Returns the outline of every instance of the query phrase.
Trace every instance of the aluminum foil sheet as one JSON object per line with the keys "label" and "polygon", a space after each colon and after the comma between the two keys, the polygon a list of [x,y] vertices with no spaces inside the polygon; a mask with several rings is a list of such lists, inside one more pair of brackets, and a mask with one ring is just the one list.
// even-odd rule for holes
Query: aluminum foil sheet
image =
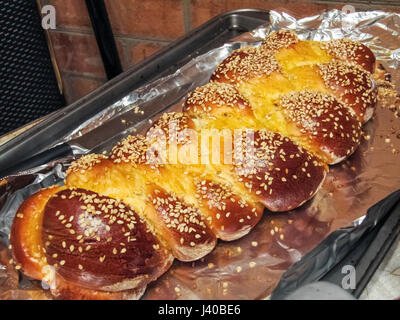
{"label": "aluminum foil sheet", "polygon": [[[175,261],[171,269],[147,288],[143,299],[266,299],[277,285],[282,275],[287,269],[320,243],[333,231],[344,227],[357,228],[363,220],[368,208],[383,198],[400,188],[400,118],[395,114],[398,103],[390,85],[377,82],[382,89],[375,117],[364,126],[365,138],[355,154],[345,161],[332,167],[322,188],[314,198],[301,207],[289,212],[273,213],[266,211],[263,218],[251,233],[239,240],[231,242],[220,241],[214,251],[201,260],[189,263]],[[106,121],[125,112],[140,112],[141,103],[157,98],[172,88],[181,87],[184,94],[207,82],[216,65],[233,50],[245,45],[257,45],[269,32],[285,28],[295,30],[301,39],[324,40],[346,37],[363,42],[373,50],[379,62],[388,73],[387,79],[400,89],[400,14],[379,11],[346,13],[335,10],[298,20],[288,14],[271,11],[271,21],[253,31],[244,34],[223,46],[195,58],[171,75],[159,79],[137,90],[109,107],[89,121],[74,128],[61,141],[69,141],[102,124]],[[68,158],[53,162],[9,178],[0,182],[0,299],[50,299],[47,289],[43,289],[40,282],[27,279],[18,280],[18,273],[9,266],[8,236],[13,217],[20,203],[30,195],[41,188],[62,182],[66,169],[72,158]],[[144,130],[149,124],[141,123],[129,129],[138,132]],[[177,110],[182,106],[178,103],[170,108]]]}

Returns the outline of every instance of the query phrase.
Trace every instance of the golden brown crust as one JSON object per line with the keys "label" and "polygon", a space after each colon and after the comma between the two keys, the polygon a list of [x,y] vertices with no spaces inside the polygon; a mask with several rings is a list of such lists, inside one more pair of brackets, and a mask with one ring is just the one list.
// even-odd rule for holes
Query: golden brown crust
{"label": "golden brown crust", "polygon": [[[198,208],[186,203],[172,192],[164,190],[149,178],[137,189],[133,190],[134,196],[142,199],[140,214],[151,224],[152,228],[169,248],[177,259],[184,261],[199,259],[212,250],[217,242],[215,236],[204,222],[201,213]],[[108,170],[109,176],[106,180],[107,185],[90,185],[94,189],[99,188],[107,193],[117,193],[122,198],[132,199],[131,187],[125,188],[125,183],[121,185],[119,181],[109,177],[114,177],[116,172],[121,173],[122,180],[131,175],[137,181],[139,172],[143,173],[144,179],[152,174],[158,179],[167,178],[165,171],[151,165],[147,164],[147,153],[150,144],[144,136],[132,136],[125,139],[114,148],[111,157],[113,168]],[[66,181],[75,185],[86,186],[85,180],[91,180],[97,175],[92,172],[102,171],[102,166],[109,162],[101,162],[86,169],[84,173],[80,172],[78,177],[67,176]],[[89,179],[82,178],[85,176],[90,177]],[[170,114],[171,118],[175,118]]]}
{"label": "golden brown crust", "polygon": [[[369,48],[360,42],[345,38],[341,39],[335,39],[327,41],[323,41],[319,42],[320,47],[330,55],[333,59],[348,62],[355,63],[370,73],[374,73],[376,60],[375,56]],[[282,49],[287,48],[299,42],[300,41],[296,33],[290,30],[279,30],[268,35],[261,45],[262,48],[271,53],[275,53]]]}
{"label": "golden brown crust", "polygon": [[181,199],[157,186],[153,185],[148,200],[152,205],[151,209],[153,213],[148,212],[147,214],[157,227],[158,234],[167,242],[173,253],[174,257],[182,261],[193,261],[201,258],[213,250],[216,244],[216,240],[215,236],[206,224],[199,209],[192,205],[187,204]]}
{"label": "golden brown crust", "polygon": [[273,56],[265,54],[265,51],[257,47],[245,47],[234,51],[225,59],[219,64],[210,79],[212,81],[230,83],[235,85],[253,78],[268,76],[272,73],[280,70],[278,63]]}
{"label": "golden brown crust", "polygon": [[99,195],[91,191],[80,189],[65,189],[52,196],[47,203],[44,210],[42,241],[46,250],[46,257],[49,264],[55,267],[57,271],[64,279],[87,288],[109,291],[121,291],[145,286],[149,282],[154,280],[167,269],[172,261],[172,257],[151,232],[144,221],[128,206],[119,200]]}
{"label": "golden brown crust", "polygon": [[341,161],[352,154],[361,142],[361,124],[357,119],[354,113],[344,105],[337,100],[333,95],[312,91],[300,91],[287,94],[280,97],[279,103],[288,122],[294,122],[300,130],[302,134],[306,135],[317,152],[329,164],[334,164]]}
{"label": "golden brown crust", "polygon": [[192,119],[185,114],[180,112],[169,112],[167,113],[163,113],[159,119],[155,121],[147,133],[146,136],[148,140],[153,141],[161,138],[164,139],[167,144],[173,143],[177,145],[183,145],[189,142],[191,137],[189,130],[196,129]]}
{"label": "golden brown crust", "polygon": [[350,62],[354,63],[358,65],[371,74],[374,73],[376,60],[375,56],[371,50],[366,46],[359,42],[348,39],[336,39],[324,42],[321,42],[321,47],[325,50],[332,56],[336,59],[346,62]]}
{"label": "golden brown crust", "polygon": [[146,152],[150,146],[148,141],[145,136],[139,135],[130,135],[124,139],[117,144],[112,150],[110,157],[114,164],[122,163],[128,163],[134,166],[142,164],[146,164],[148,160]]}
{"label": "golden brown crust", "polygon": [[[42,224],[45,208],[52,197],[59,192],[67,192],[60,187],[51,187],[53,188],[43,189],[38,192],[23,202],[19,209],[16,217],[13,222],[10,240],[12,249],[13,261],[15,267],[29,277],[47,282],[54,297],[61,299],[138,299],[144,292],[145,286],[141,286],[136,289],[119,291],[120,292],[93,290],[93,288],[86,288],[81,286],[82,282],[82,278],[79,279],[79,285],[75,282],[67,280],[60,275],[58,267],[52,267],[48,264],[49,252],[43,244]],[[122,267],[119,264],[118,268]],[[70,258],[70,255],[66,259]]]}
{"label": "golden brown crust", "polygon": [[246,234],[258,223],[262,216],[264,207],[259,204],[252,204],[235,194],[228,185],[204,179],[206,180],[198,180],[196,184],[196,196],[203,205],[203,211],[207,212],[206,222],[217,236],[219,238],[226,241],[231,241],[242,237]]}
{"label": "golden brown crust", "polygon": [[264,50],[268,51],[269,55],[277,52],[281,49],[283,48],[287,48],[294,44],[296,44],[299,40],[296,33],[290,30],[278,30],[280,31],[273,32],[267,36],[265,40],[262,42],[261,46]]}
{"label": "golden brown crust", "polygon": [[86,154],[88,155],[84,155],[76,161],[73,161],[68,168],[66,172],[66,176],[70,175],[70,174],[78,172],[83,173],[98,164],[107,162],[108,158],[104,155],[98,154]]}
{"label": "golden brown crust", "polygon": [[212,82],[196,89],[188,95],[183,108],[183,111],[191,117],[214,116],[219,116],[233,113],[236,116],[252,116],[253,114],[252,109],[247,99],[242,96],[234,86],[226,83]]}
{"label": "golden brown crust", "polygon": [[43,276],[42,268],[48,264],[44,255],[41,238],[43,214],[42,213],[47,202],[53,194],[57,193],[61,188],[57,187],[50,188],[41,190],[28,198],[22,203],[17,212],[12,225],[10,237],[10,243],[12,247],[13,260],[16,267],[22,271],[27,276],[37,279],[41,279]]}
{"label": "golden brown crust", "polygon": [[360,122],[365,123],[372,117],[377,100],[377,90],[374,85],[369,73],[357,65],[353,64],[349,64],[339,61],[331,61],[331,62],[318,65],[317,69],[325,84],[337,98],[353,110],[356,114]]}
{"label": "golden brown crust", "polygon": [[[261,203],[271,211],[287,211],[299,206],[312,197],[318,191],[324,180],[326,173],[326,166],[313,156],[289,139],[278,134],[264,130],[244,133],[235,139],[235,144],[241,144],[244,146],[240,155],[236,155],[235,164],[237,174],[244,183],[247,189],[259,197]],[[251,139],[247,140],[250,135]]]}

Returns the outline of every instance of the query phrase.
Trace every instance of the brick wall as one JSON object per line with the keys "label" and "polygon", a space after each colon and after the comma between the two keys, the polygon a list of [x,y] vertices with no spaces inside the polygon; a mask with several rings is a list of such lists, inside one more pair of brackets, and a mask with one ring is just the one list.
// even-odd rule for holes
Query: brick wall
{"label": "brick wall", "polygon": [[[105,0],[106,5],[116,42],[121,62],[124,70],[144,59],[172,41],[184,35],[191,30],[205,22],[214,16],[227,11],[242,8],[250,8],[285,11],[297,17],[307,16],[336,8],[341,9],[344,4],[351,3],[357,10],[382,9],[400,12],[400,7],[397,0],[376,1],[372,0],[359,0],[349,2],[325,1],[263,0]],[[41,5],[52,4],[56,9],[56,30],[49,31],[49,38],[51,42],[55,59],[61,75],[64,94],[69,104],[92,91],[106,81],[105,73],[84,0],[38,0]]]}

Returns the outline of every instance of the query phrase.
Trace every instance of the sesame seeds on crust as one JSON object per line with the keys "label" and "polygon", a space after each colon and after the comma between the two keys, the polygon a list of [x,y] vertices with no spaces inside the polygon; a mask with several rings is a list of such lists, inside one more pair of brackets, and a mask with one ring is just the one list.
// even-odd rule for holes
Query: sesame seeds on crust
{"label": "sesame seeds on crust", "polygon": [[330,159],[330,163],[334,163],[352,154],[361,141],[361,124],[357,119],[353,111],[338,101],[333,95],[314,91],[301,91],[299,92],[294,92],[281,96],[279,103],[283,110],[284,115],[289,121],[293,121],[299,128],[301,133],[308,135],[309,139],[317,143],[317,148],[326,153],[325,158]]}
{"label": "sesame seeds on crust", "polygon": [[201,87],[199,87],[189,94],[186,100],[185,105],[185,111],[191,110],[193,108],[201,108],[205,112],[211,111],[210,105],[217,106],[225,106],[244,108],[250,108],[249,103],[238,91],[235,87],[226,83],[211,82]]}
{"label": "sesame seeds on crust", "polygon": [[[143,220],[129,207],[120,200],[100,195],[94,192],[82,189],[75,189],[69,188],[59,192],[49,200],[44,210],[42,240],[48,263],[56,268],[57,272],[65,279],[90,287],[95,285],[96,289],[108,286],[138,277],[146,279],[145,274],[151,279],[158,265],[163,263],[163,259],[168,259],[166,252],[158,252],[154,250],[154,246],[160,246],[158,239],[153,235]],[[136,261],[135,266],[130,268],[131,261]],[[86,277],[81,275],[86,273]],[[146,265],[142,264],[146,261]]]}
{"label": "sesame seeds on crust", "polygon": [[224,183],[214,181],[206,179],[196,180],[196,196],[204,209],[208,211],[206,221],[220,239],[230,241],[237,239],[248,233],[253,226],[261,219],[263,210],[261,206],[248,201],[233,192],[230,186]]}
{"label": "sesame seeds on crust", "polygon": [[157,218],[152,218],[157,220],[158,229],[161,235],[168,244],[172,250],[173,255],[178,259],[182,261],[192,261],[200,258],[210,252],[214,247],[216,243],[215,236],[205,222],[202,214],[199,208],[186,202],[171,192],[168,192],[158,186],[154,186],[154,188],[148,197],[148,201],[154,208]]}
{"label": "sesame seeds on crust", "polygon": [[276,52],[283,48],[287,48],[291,45],[297,43],[299,40],[296,33],[294,31],[288,30],[281,30],[279,31],[273,32],[267,36],[265,40],[262,42],[261,46],[263,49],[272,53]]}
{"label": "sesame seeds on crust", "polygon": [[[247,189],[258,197],[263,205],[272,211],[287,211],[300,205],[312,197],[319,188],[324,180],[326,167],[319,159],[308,152],[288,138],[276,133],[264,130],[254,131],[254,140],[247,143],[242,155],[235,159],[235,167],[239,180],[242,181]],[[244,134],[240,139],[247,140]]]}
{"label": "sesame seeds on crust", "polygon": [[377,94],[369,73],[356,64],[350,64],[335,60],[330,62],[317,65],[317,71],[322,78],[325,84],[337,98],[351,108],[357,115],[360,121],[364,123],[371,118],[376,102]]}
{"label": "sesame seeds on crust", "polygon": [[[185,234],[189,235],[193,233],[193,235],[197,233],[200,234],[200,239],[202,234],[206,234],[207,227],[199,210],[199,209],[192,205],[189,205],[172,193],[168,193],[164,190],[158,187],[156,187],[149,197],[149,201],[151,202],[155,209],[161,216],[167,228],[171,230],[174,230],[180,234]],[[198,242],[201,240],[195,240]]]}
{"label": "sesame seeds on crust", "polygon": [[[178,145],[183,145],[191,141],[190,136],[188,129],[193,129],[194,125],[192,119],[184,113],[180,112],[167,112],[162,114],[160,118],[154,122],[152,126],[147,133],[147,137],[151,140],[156,140],[164,137],[166,143],[175,143]],[[162,135],[160,138],[160,134]]]}
{"label": "sesame seeds on crust", "polygon": [[361,66],[365,70],[371,73],[374,73],[375,57],[371,50],[366,46],[359,42],[348,39],[336,39],[328,41],[321,42],[322,49],[326,50],[330,55],[339,60],[353,62]]}
{"label": "sesame seeds on crust", "polygon": [[257,47],[246,47],[233,51],[230,56],[229,56],[219,64],[211,77],[211,81],[223,82],[235,84],[239,84],[240,82],[255,78],[267,76],[276,71],[280,70],[279,64],[273,56],[265,54],[265,51]]}
{"label": "sesame seeds on crust", "polygon": [[112,150],[110,158],[115,163],[119,163],[123,162],[125,163],[129,163],[135,166],[139,164],[143,164],[146,163],[146,154],[149,147],[149,143],[146,138],[142,135],[130,135],[117,144]]}
{"label": "sesame seeds on crust", "polygon": [[104,155],[100,154],[86,154],[88,155],[84,155],[76,161],[72,162],[66,172],[67,176],[68,175],[73,172],[83,172],[91,168],[97,164],[101,163],[102,159],[103,160],[108,158]]}

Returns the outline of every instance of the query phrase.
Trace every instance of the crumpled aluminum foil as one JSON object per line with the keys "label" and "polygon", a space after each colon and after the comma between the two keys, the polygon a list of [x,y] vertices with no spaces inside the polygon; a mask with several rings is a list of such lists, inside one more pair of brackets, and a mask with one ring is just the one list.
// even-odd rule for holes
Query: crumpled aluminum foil
{"label": "crumpled aluminum foil", "polygon": [[[380,100],[374,119],[365,125],[365,139],[355,154],[343,163],[330,167],[330,172],[322,188],[314,198],[301,207],[286,213],[265,213],[263,218],[250,234],[239,240],[231,242],[220,241],[215,250],[203,259],[189,263],[175,261],[171,269],[147,288],[144,299],[262,299],[268,297],[279,281],[282,274],[293,264],[314,248],[333,231],[343,227],[357,227],[361,223],[368,208],[400,187],[400,119],[395,117],[392,109]],[[285,28],[295,30],[301,39],[326,40],[345,37],[361,41],[373,50],[378,60],[391,76],[391,80],[399,89],[400,83],[400,14],[379,11],[346,13],[335,10],[321,14],[297,20],[288,14],[271,11],[271,20],[254,31],[244,34],[224,45],[194,59],[171,75],[156,80],[125,97],[88,121],[74,128],[61,141],[68,141],[120,114],[139,107],[143,102],[154,99],[172,88],[179,86],[189,91],[207,82],[216,65],[233,50],[248,44],[257,45],[269,32]],[[8,263],[10,255],[6,247],[11,223],[18,207],[23,200],[41,188],[62,182],[66,169],[72,158],[65,158],[28,171],[0,182],[0,299],[49,299],[48,291],[42,289],[39,282],[24,279],[18,283],[17,273]],[[146,127],[142,125],[134,128],[139,132]],[[179,103],[171,109],[179,109]]]}

